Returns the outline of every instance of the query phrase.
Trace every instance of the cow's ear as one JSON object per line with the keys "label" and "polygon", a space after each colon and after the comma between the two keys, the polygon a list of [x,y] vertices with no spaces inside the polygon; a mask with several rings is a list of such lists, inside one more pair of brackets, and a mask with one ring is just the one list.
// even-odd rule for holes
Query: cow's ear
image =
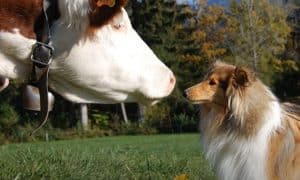
{"label": "cow's ear", "polygon": [[243,87],[248,85],[255,80],[255,73],[248,69],[241,67],[236,67],[233,73],[233,83],[235,87]]}
{"label": "cow's ear", "polygon": [[115,0],[95,0],[97,7],[107,6],[111,7],[115,6],[115,2],[116,4]]}

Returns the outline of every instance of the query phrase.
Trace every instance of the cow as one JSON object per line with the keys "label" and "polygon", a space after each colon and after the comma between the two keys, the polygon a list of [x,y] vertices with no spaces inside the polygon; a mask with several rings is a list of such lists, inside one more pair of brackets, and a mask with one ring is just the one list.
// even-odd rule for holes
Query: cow
{"label": "cow", "polygon": [[[170,94],[174,88],[176,81],[175,77],[171,70],[165,65],[160,60],[139,36],[132,26],[128,14],[124,8],[127,0],[56,0],[57,8],[53,13],[55,18],[51,26],[51,35],[50,44],[54,47],[53,60],[50,66],[49,75],[49,88],[68,100],[77,103],[94,103],[109,104],[123,102],[138,102],[145,105],[151,105]],[[43,11],[43,0],[0,0],[0,90],[8,85],[8,79],[13,79],[21,81],[27,81],[30,77],[32,66],[30,59],[33,47],[36,42],[36,35],[35,30],[37,22]]]}

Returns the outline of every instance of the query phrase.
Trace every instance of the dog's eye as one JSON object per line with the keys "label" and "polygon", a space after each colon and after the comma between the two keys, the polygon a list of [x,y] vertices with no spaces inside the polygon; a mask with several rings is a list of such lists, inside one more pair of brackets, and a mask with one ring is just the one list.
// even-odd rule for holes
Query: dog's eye
{"label": "dog's eye", "polygon": [[211,86],[216,85],[216,84],[215,80],[210,80],[209,82],[209,86],[210,84]]}

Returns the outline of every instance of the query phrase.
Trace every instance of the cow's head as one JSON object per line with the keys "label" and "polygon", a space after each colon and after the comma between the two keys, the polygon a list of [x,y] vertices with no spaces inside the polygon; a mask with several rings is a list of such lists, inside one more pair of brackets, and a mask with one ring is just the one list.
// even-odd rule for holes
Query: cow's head
{"label": "cow's head", "polygon": [[71,101],[80,102],[105,103],[128,102],[132,102],[136,101],[145,104],[152,104],[158,100],[169,95],[172,91],[176,81],[173,74],[155,55],[152,51],[139,36],[132,27],[127,13],[123,7],[126,2],[123,0],[109,1],[111,0],[61,0],[59,3],[60,17],[55,23],[53,27],[52,43],[55,49],[54,60],[50,68],[50,86],[52,89]]}

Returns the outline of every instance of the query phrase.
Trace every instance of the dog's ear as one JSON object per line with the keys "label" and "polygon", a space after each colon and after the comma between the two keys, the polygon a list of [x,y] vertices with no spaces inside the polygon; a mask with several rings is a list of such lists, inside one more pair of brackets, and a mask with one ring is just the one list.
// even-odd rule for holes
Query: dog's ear
{"label": "dog's ear", "polygon": [[244,87],[248,85],[255,80],[255,73],[251,71],[248,69],[241,67],[236,67],[233,73],[233,85],[236,87]]}

